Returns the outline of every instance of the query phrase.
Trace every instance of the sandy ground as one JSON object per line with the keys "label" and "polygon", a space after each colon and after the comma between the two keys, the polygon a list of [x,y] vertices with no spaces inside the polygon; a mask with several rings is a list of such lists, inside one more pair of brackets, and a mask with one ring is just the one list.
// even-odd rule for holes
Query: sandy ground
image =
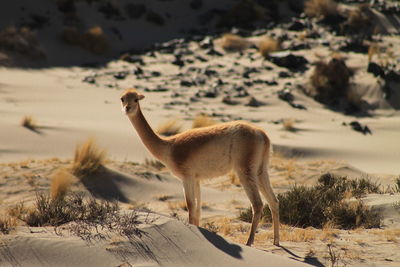
{"label": "sandy ground", "polygon": [[[18,221],[18,227],[8,235],[0,235],[0,266],[214,266],[222,264],[234,266],[302,266],[306,263],[317,266],[399,266],[400,230],[399,193],[393,193],[394,180],[400,173],[400,112],[388,104],[384,97],[380,80],[367,72],[368,54],[341,52],[346,64],[356,72],[351,79],[351,88],[367,102],[377,107],[367,116],[346,115],[342,112],[332,110],[305,95],[299,88],[309,86],[309,79],[315,62],[321,58],[328,58],[345,40],[320,29],[321,39],[303,38],[301,32],[287,31],[289,41],[283,44],[287,47],[297,42],[303,42],[311,47],[291,52],[308,60],[307,71],[281,75],[289,70],[262,58],[255,48],[251,48],[242,53],[225,53],[216,43],[215,48],[222,56],[208,55],[199,42],[189,41],[184,59],[188,60],[183,67],[173,65],[174,55],[157,52],[140,55],[145,65],[133,64],[114,59],[116,54],[101,58],[106,63],[98,67],[77,67],[77,62],[84,63],[100,59],[76,47],[57,58],[53,57],[67,46],[50,39],[43,46],[51,56],[47,68],[12,68],[0,67],[0,214],[4,215],[8,209],[21,202],[28,206],[32,205],[37,191],[48,192],[54,170],[70,167],[76,145],[93,136],[101,148],[107,151],[107,162],[103,170],[84,182],[76,182],[71,189],[101,199],[118,200],[124,212],[138,208],[143,219],[149,213],[156,219],[140,226],[145,234],[131,239],[115,235],[107,239],[89,243],[61,228],[58,234],[52,227],[32,228]],[[266,130],[272,141],[274,150],[270,168],[272,185],[276,193],[284,192],[294,185],[313,185],[321,174],[329,172],[347,176],[351,178],[368,177],[379,183],[386,193],[368,195],[363,199],[368,206],[381,210],[383,217],[381,229],[359,229],[351,230],[300,228],[281,225],[281,247],[272,246],[271,223],[261,223],[253,248],[244,246],[250,225],[239,220],[238,214],[250,205],[240,185],[227,176],[205,181],[202,187],[202,227],[188,226],[181,183],[166,170],[143,164],[151,157],[121,109],[119,97],[125,88],[136,87],[146,96],[140,106],[153,129],[172,118],[181,121],[184,129],[189,129],[195,116],[201,113],[207,114],[218,122],[241,119],[252,122]],[[178,26],[191,15],[171,19],[165,29],[149,27],[148,35],[139,46],[154,42],[151,37],[158,36],[157,41],[163,41],[176,36]],[[213,97],[203,97],[212,88],[219,78],[223,81],[222,88],[232,94],[232,88],[244,85],[248,95],[232,98],[238,104],[230,105],[223,103],[223,92]],[[390,47],[392,54],[373,58],[378,63],[398,64],[400,41],[397,35],[381,37],[381,46]],[[290,89],[297,103],[306,106],[305,110],[295,109],[279,98],[278,93],[285,88]],[[356,121],[370,128],[372,135],[364,135],[351,129],[349,122]],[[21,126],[24,116],[33,116],[36,126],[34,131]],[[86,23],[98,15],[88,12],[86,4],[80,2],[78,10],[90,14],[82,20]],[[205,85],[182,86],[181,80],[192,81],[205,78]],[[114,52],[128,49],[125,43],[114,38]],[[287,119],[293,120],[293,130],[285,130],[281,122]],[[40,33],[42,38],[60,26],[53,24]],[[120,22],[121,32],[126,36],[129,32],[129,23]],[[262,105],[255,107],[247,105],[254,96]],[[23,1],[14,1],[12,9],[16,12]],[[243,73],[252,68],[258,69],[245,79]],[[144,75],[133,75],[139,66],[143,69]],[[113,75],[124,72],[127,76],[118,80]],[[280,35],[284,29],[276,29],[268,32]],[[196,21],[191,17],[186,30]],[[321,43],[322,39],[330,41],[328,46]],[[35,7],[36,12],[44,12],[41,7]],[[88,77],[93,79],[93,83],[84,82]],[[137,30],[144,25],[142,19]],[[250,40],[257,41],[257,36]]]}

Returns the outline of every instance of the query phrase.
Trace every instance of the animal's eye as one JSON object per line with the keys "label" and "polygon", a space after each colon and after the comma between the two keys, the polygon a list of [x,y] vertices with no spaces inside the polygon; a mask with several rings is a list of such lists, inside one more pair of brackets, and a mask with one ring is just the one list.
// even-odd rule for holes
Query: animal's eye
{"label": "animal's eye", "polygon": [[138,99],[135,99],[135,102],[138,102]]}
{"label": "animal's eye", "polygon": [[121,98],[121,102],[124,102],[124,98]]}

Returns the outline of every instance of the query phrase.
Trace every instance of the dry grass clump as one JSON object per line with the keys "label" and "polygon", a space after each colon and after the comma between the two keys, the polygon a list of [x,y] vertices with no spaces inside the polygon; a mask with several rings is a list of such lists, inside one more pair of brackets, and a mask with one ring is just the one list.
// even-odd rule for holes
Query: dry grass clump
{"label": "dry grass clump", "polygon": [[61,36],[64,41],[69,44],[73,45],[78,46],[92,52],[92,53],[101,55],[108,51],[109,45],[107,38],[104,33],[100,26],[93,26],[84,33],[79,32],[75,27],[66,27],[64,28]]}
{"label": "dry grass clump", "polygon": [[198,128],[212,126],[218,123],[215,120],[208,116],[204,114],[198,114],[193,121],[192,126],[192,128]]}
{"label": "dry grass clump", "polygon": [[64,198],[68,191],[69,191],[70,187],[74,181],[75,177],[65,169],[59,169],[53,174],[51,182],[50,193],[51,197],[53,200],[59,198]]}
{"label": "dry grass clump", "polygon": [[165,168],[165,165],[161,162],[157,160],[151,159],[146,158],[144,164],[147,167],[153,168],[157,170],[161,170]]}
{"label": "dry grass clump", "polygon": [[268,57],[271,52],[273,52],[278,51],[282,49],[280,41],[267,37],[261,40],[258,46],[259,51],[262,56],[266,58],[267,57]]}
{"label": "dry grass clump", "polygon": [[313,73],[311,76],[311,83],[316,92],[312,93],[315,99],[323,103],[327,104],[331,104],[338,100],[338,99],[342,97],[346,97],[348,90],[349,83],[352,72],[346,65],[344,60],[336,57],[334,57],[327,63],[323,61],[317,62]]}
{"label": "dry grass clump", "polygon": [[[381,216],[376,212],[371,210],[358,198],[354,201],[349,202],[346,198],[348,190],[353,196],[360,197],[366,193],[375,192],[380,192],[376,184],[367,179],[351,180],[347,180],[347,178],[334,176],[330,174],[325,174],[320,177],[317,184],[313,187],[295,186],[288,191],[282,194],[278,194],[278,198],[280,203],[280,216],[281,222],[289,225],[303,228],[310,227],[321,228],[328,223],[342,229],[353,229],[359,227],[372,228],[380,226]],[[249,209],[239,215],[240,220],[251,221],[252,211]],[[271,214],[268,206],[265,206],[263,216],[267,221],[271,221]]]}
{"label": "dry grass clump", "polygon": [[337,8],[338,4],[335,1],[331,0],[309,0],[304,3],[304,11],[307,16],[321,18],[325,18],[334,16],[338,16],[338,12]]}
{"label": "dry grass clump", "polygon": [[173,211],[176,210],[181,210],[188,211],[187,206],[185,201],[171,201],[169,202],[168,203],[168,208]]}
{"label": "dry grass clump", "polygon": [[288,119],[284,119],[282,122],[283,129],[287,131],[294,132],[296,131],[296,127],[294,125],[295,122],[294,121],[292,118],[286,118]]}
{"label": "dry grass clump", "polygon": [[9,52],[14,52],[26,56],[37,59],[44,58],[44,52],[39,48],[37,39],[36,34],[29,29],[30,28],[24,27],[18,28],[14,26],[11,26],[6,28],[0,32],[0,50],[8,51]]}
{"label": "dry grass clump", "polygon": [[181,132],[182,128],[182,126],[181,122],[177,119],[171,119],[167,121],[159,126],[156,130],[157,133],[164,136],[172,136]]}
{"label": "dry grass clump", "polygon": [[15,218],[8,216],[1,216],[0,219],[0,233],[4,234],[8,234],[13,230],[16,225],[16,221]]}
{"label": "dry grass clump", "polygon": [[395,191],[399,193],[400,193],[400,177],[399,177],[395,179]]}
{"label": "dry grass clump", "polygon": [[94,173],[100,169],[103,165],[105,160],[106,154],[105,150],[102,150],[98,148],[94,139],[90,138],[84,143],[77,146],[75,152],[74,160],[72,164],[72,172],[75,176],[80,177],[86,176]]}
{"label": "dry grass clump", "polygon": [[37,124],[35,120],[32,116],[25,116],[22,118],[21,125],[24,127],[28,129],[33,130],[33,131],[37,129]]}
{"label": "dry grass clump", "polygon": [[221,40],[221,46],[225,51],[232,52],[239,52],[244,50],[250,47],[252,43],[249,41],[235,34],[233,34],[227,33],[229,34],[224,34]]}

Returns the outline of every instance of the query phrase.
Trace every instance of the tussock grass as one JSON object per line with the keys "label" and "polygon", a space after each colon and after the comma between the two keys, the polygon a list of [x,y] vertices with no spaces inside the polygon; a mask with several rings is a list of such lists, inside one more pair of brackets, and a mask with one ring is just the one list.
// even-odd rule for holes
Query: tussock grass
{"label": "tussock grass", "polygon": [[173,211],[176,210],[181,210],[188,211],[187,206],[185,201],[171,201],[166,203],[168,203],[168,208]]}
{"label": "tussock grass", "polygon": [[346,97],[348,92],[348,88],[351,75],[352,75],[352,71],[348,68],[343,59],[337,57],[333,57],[328,63],[321,61],[317,62],[315,66],[314,70],[310,78],[312,86],[315,90],[314,94],[314,98],[319,101],[326,104],[330,104],[336,101],[341,97]]}
{"label": "tussock grass", "polygon": [[224,34],[221,40],[221,46],[225,51],[232,52],[239,52],[244,50],[250,47],[251,46],[251,42],[235,34],[233,34],[227,33],[229,34]]}
{"label": "tussock grass", "polygon": [[304,11],[307,16],[321,18],[325,18],[334,16],[338,16],[338,13],[337,8],[338,4],[335,1],[331,0],[309,0],[304,3]]}
{"label": "tussock grass", "polygon": [[170,119],[159,126],[156,130],[157,133],[164,136],[172,136],[181,132],[182,128],[182,123],[177,119]]}
{"label": "tussock grass", "polygon": [[400,177],[399,177],[395,179],[395,191],[399,193],[400,193]]}
{"label": "tussock grass", "polygon": [[192,128],[198,128],[212,126],[218,123],[213,119],[207,115],[203,114],[198,114],[193,121],[192,126]]}
{"label": "tussock grass", "polygon": [[267,57],[268,57],[271,52],[273,52],[281,50],[281,45],[279,41],[268,37],[268,38],[266,37],[261,40],[258,46],[259,51],[262,56],[266,58]]}
{"label": "tussock grass", "polygon": [[21,121],[21,125],[26,128],[34,131],[35,130],[36,130],[38,126],[35,120],[32,116],[26,115],[28,116],[24,116]]}
{"label": "tussock grass", "polygon": [[101,55],[106,53],[109,47],[108,41],[101,27],[99,26],[93,26],[84,33],[79,32],[77,28],[73,27],[64,27],[61,36],[62,40],[68,44],[78,46],[91,52],[95,54]]}
{"label": "tussock grass", "polygon": [[157,160],[154,159],[150,159],[146,158],[144,164],[144,166],[156,169],[157,170],[161,170],[165,168],[165,165],[161,162]]}
{"label": "tussock grass", "polygon": [[[380,193],[379,186],[368,179],[348,180],[347,178],[334,176],[330,174],[324,174],[319,179],[317,185],[311,187],[299,186],[295,186],[288,191],[282,194],[278,194],[278,198],[280,203],[280,216],[281,222],[293,226],[304,228],[308,227],[323,228],[327,223],[341,229],[353,229],[359,227],[370,228],[379,227],[381,219],[379,214],[365,206],[359,198],[367,193]],[[252,210],[250,208],[240,214],[239,218],[244,221],[251,222]],[[271,221],[272,217],[268,206],[266,205],[263,212],[263,216],[266,220]],[[354,202],[346,200],[349,191],[357,198]]]}
{"label": "tussock grass", "polygon": [[8,234],[14,229],[16,225],[16,221],[15,218],[8,216],[1,216],[0,219],[0,233],[7,234]]}
{"label": "tussock grass", "polygon": [[80,177],[86,176],[94,173],[100,169],[103,165],[105,160],[106,154],[105,150],[102,150],[98,148],[94,139],[90,138],[84,143],[77,146],[75,152],[74,160],[72,164],[72,172],[75,176]]}
{"label": "tussock grass", "polygon": [[283,129],[287,131],[294,132],[296,131],[296,127],[294,125],[295,122],[294,121],[292,118],[286,118],[288,119],[284,119],[282,122]]}
{"label": "tussock grass", "polygon": [[51,197],[53,200],[59,198],[64,198],[68,191],[69,191],[70,187],[74,181],[74,176],[66,170],[64,169],[59,169],[52,175],[51,182],[50,193]]}

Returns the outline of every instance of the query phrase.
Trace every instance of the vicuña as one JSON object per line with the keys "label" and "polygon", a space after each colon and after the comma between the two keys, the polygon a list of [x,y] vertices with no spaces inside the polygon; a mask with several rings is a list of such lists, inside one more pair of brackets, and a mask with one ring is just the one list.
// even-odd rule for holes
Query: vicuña
{"label": "vicu\u00f1a", "polygon": [[249,246],[253,243],[256,230],[262,214],[263,204],[259,191],[266,199],[272,214],[274,233],[274,245],[279,245],[279,204],[270,184],[268,172],[268,165],[270,153],[270,141],[264,130],[243,121],[229,122],[207,127],[189,130],[169,137],[162,137],[155,133],[146,120],[140,108],[139,101],[145,98],[137,89],[127,89],[121,97],[123,109],[145,145],[154,157],[163,162],[173,174],[182,180],[189,217],[189,223],[199,226],[201,204],[200,195],[200,180],[224,175],[233,170],[237,175],[251,203],[253,212],[251,228],[247,242]]}

